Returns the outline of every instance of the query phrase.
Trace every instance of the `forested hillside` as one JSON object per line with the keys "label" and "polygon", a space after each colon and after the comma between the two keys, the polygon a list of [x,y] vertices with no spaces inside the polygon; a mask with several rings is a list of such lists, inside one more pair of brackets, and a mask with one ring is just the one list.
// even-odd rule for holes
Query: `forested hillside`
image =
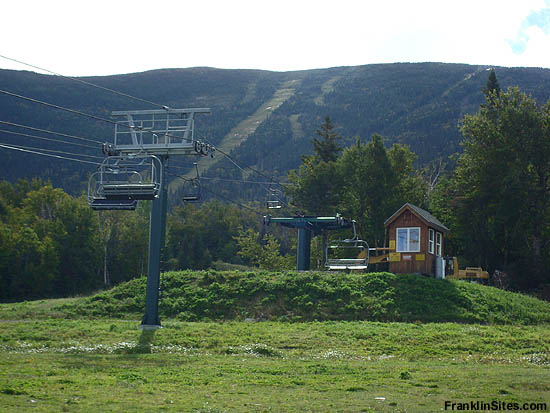
{"label": "forested hillside", "polygon": [[[386,144],[406,143],[418,156],[417,164],[421,165],[461,150],[458,122],[467,113],[475,112],[483,100],[482,90],[487,78],[487,67],[451,64],[423,63],[419,64],[383,64],[281,73],[249,70],[223,70],[208,68],[170,69],[131,74],[80,79],[155,103],[175,107],[210,107],[213,114],[198,116],[196,122],[197,136],[218,146],[243,165],[253,166],[265,176],[241,170],[219,153],[216,159],[201,159],[201,171],[215,192],[232,199],[261,200],[265,195],[265,187],[232,183],[212,178],[265,180],[269,177],[284,178],[288,170],[298,168],[302,155],[312,153],[311,141],[317,128],[327,114],[331,116],[337,132],[345,138],[345,144],[350,145],[358,137],[367,142],[374,132],[382,135]],[[113,125],[2,93],[0,97],[0,143],[102,156],[99,142],[113,140]],[[60,77],[21,71],[0,70],[0,90],[39,100],[105,118],[114,110],[153,109],[153,105]],[[1,148],[0,177],[13,181],[20,177],[51,179],[53,183],[76,195],[84,190],[88,174],[95,169],[94,165],[48,158]],[[502,89],[515,85],[542,104],[550,97],[550,70],[526,68],[496,68]],[[89,138],[97,143],[50,135],[10,125],[7,122]],[[172,159],[175,174],[182,174],[191,166],[193,159]],[[5,130],[71,142],[67,144],[10,134]]]}
{"label": "forested hillside", "polygon": [[[112,110],[149,109],[166,104],[172,107],[211,107],[212,115],[196,115],[195,137],[218,147],[217,157],[172,156],[169,163],[170,195],[166,247],[162,252],[162,271],[191,268],[204,269],[217,265],[244,265],[272,270],[293,268],[296,254],[295,231],[262,227],[262,217],[267,213],[265,199],[272,190],[285,207],[278,213],[324,216],[340,213],[356,222],[357,235],[377,247],[388,245],[384,221],[407,201],[429,210],[450,228],[445,253],[460,258],[461,265],[480,266],[492,273],[507,273],[505,287],[542,294],[550,288],[549,166],[550,69],[492,69],[476,66],[427,63],[358,66],[284,73],[203,68],[168,70],[79,80],[14,71],[0,71],[0,281],[3,300],[81,293],[134,278],[146,272],[149,202],[141,202],[136,212],[89,210],[84,196],[89,175],[103,158],[101,143],[113,141]],[[195,177],[193,192],[200,188],[203,203],[191,206],[180,201]],[[324,269],[322,241],[312,240],[312,268]],[[199,160],[200,183],[198,187],[192,162]],[[460,152],[451,163],[447,157]]]}

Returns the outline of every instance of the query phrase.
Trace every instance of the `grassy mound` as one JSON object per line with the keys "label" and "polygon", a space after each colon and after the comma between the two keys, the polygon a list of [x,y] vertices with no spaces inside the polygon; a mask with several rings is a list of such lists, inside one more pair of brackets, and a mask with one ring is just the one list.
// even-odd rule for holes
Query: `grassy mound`
{"label": "grassy mound", "polygon": [[[163,289],[159,306],[159,313],[162,318],[174,318],[186,321],[209,320],[244,320],[248,319],[288,321],[337,320],[403,321],[408,322],[450,322],[504,324],[537,324],[550,322],[550,304],[532,297],[475,284],[458,281],[438,280],[416,275],[397,275],[389,273],[348,274],[317,272],[290,272],[282,273],[260,272],[220,271],[211,270],[198,272],[188,271],[163,273]],[[55,309],[69,316],[108,317],[141,317],[144,310],[146,278],[141,278],[120,285],[112,289],[92,296],[63,303]]]}

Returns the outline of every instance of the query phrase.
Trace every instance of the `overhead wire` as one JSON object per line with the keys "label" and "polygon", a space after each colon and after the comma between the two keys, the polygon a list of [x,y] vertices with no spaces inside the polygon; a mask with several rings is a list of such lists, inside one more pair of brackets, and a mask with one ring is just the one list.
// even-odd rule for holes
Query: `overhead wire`
{"label": "overhead wire", "polygon": [[[84,112],[54,104],[25,96],[1,89],[0,88],[0,93],[38,104],[40,104],[60,110],[92,119],[108,123],[114,125],[122,126],[132,130],[140,131],[154,135],[156,134],[153,131],[119,122]],[[191,138],[177,137],[169,133],[165,133],[165,136],[186,140],[190,142],[197,142]],[[94,142],[99,143],[103,142],[92,140]],[[169,109],[167,106],[166,108],[168,111]]]}
{"label": "overhead wire", "polygon": [[[239,161],[224,151],[216,147],[216,152],[220,153],[225,157],[234,165],[239,169],[244,172],[246,168],[257,174],[271,181],[267,184],[276,184],[281,186],[284,184],[274,179],[273,176],[269,176],[262,172],[254,168]],[[287,206],[289,205],[283,202],[285,201],[279,200]],[[268,188],[263,188],[268,191]],[[204,138],[203,140],[208,143]],[[241,163],[242,167],[238,164]]]}
{"label": "overhead wire", "polygon": [[104,157],[97,156],[84,154],[80,154],[76,153],[57,150],[52,149],[40,148],[25,146],[20,145],[16,145],[9,143],[4,142],[0,142],[0,144],[2,144],[10,146],[14,148],[18,148],[32,150],[58,153],[75,156],[79,156],[83,157],[99,159],[104,159]]}
{"label": "overhead wire", "polygon": [[15,146],[11,145],[0,144],[0,148],[10,149],[13,150],[46,156],[55,158],[60,159],[73,161],[100,166],[103,164],[101,163],[95,162],[78,159],[70,158],[58,155],[48,154],[37,151],[19,148]]}
{"label": "overhead wire", "polygon": [[[144,99],[140,98],[86,81],[73,77],[63,75],[53,71],[0,54],[2,58],[21,64],[64,78],[68,79],[90,86],[94,87],[149,104],[165,109],[169,109],[168,105],[164,105]],[[10,92],[4,90],[0,90],[0,93],[26,100],[35,103],[41,104],[61,110],[87,117],[96,120],[107,122],[113,124],[118,124],[115,121],[90,114],[39,100]],[[217,148],[216,151],[218,151],[232,162],[236,166],[240,169],[243,170],[237,163],[235,159],[225,152]],[[246,168],[270,180],[270,177],[250,166],[245,165]],[[124,125],[131,129],[136,129],[129,125]],[[100,141],[90,140],[94,142],[101,143]]]}
{"label": "overhead wire", "polygon": [[99,141],[74,135],[67,134],[34,127],[23,125],[11,122],[5,121],[0,120],[0,124],[4,124],[6,125],[13,126],[25,129],[36,131],[52,134],[69,138],[85,141],[96,143],[99,143]]}
{"label": "overhead wire", "polygon": [[[57,109],[82,116],[87,117],[91,119],[106,122],[112,124],[118,123],[110,119],[104,118],[91,114],[68,108],[47,102],[32,98],[21,95],[4,90],[0,89],[0,93],[17,98],[35,103],[40,104]],[[96,141],[97,143],[101,143],[100,141]]]}
{"label": "overhead wire", "polygon": [[[269,186],[276,184],[282,186],[281,182],[274,181],[272,177],[271,178],[259,171],[249,166],[243,164],[243,168],[238,164],[236,159],[235,159],[220,149],[216,148],[216,151],[221,153],[223,155],[234,165],[239,169],[244,172],[246,172],[245,169],[249,169],[266,178],[271,180],[265,184],[264,182],[248,181],[251,183],[256,183],[261,185],[265,189],[268,194],[273,194]],[[279,196],[275,195],[276,199],[282,204],[286,207],[291,208],[291,206],[282,199]],[[222,179],[220,178],[209,178],[212,179]],[[208,178],[202,177],[205,179],[210,179]]]}
{"label": "overhead wire", "polygon": [[[226,201],[234,204],[244,209],[251,210],[249,211],[253,212],[258,215],[263,217],[263,214],[259,213],[259,212],[252,208],[242,204],[222,195],[211,190],[203,187],[201,187],[201,190],[205,190],[206,192],[210,193],[215,196]],[[168,174],[172,176],[180,179],[184,181],[188,182],[193,180],[193,178],[187,178],[183,176],[176,174],[172,173]]]}
{"label": "overhead wire", "polygon": [[168,109],[168,106],[164,105],[141,98],[131,95],[112,89],[89,82],[75,77],[68,76],[28,63],[0,54],[0,57],[20,64],[40,70],[66,79],[90,86],[113,93],[122,96],[138,101],[160,107],[164,109]]}
{"label": "overhead wire", "polygon": [[60,143],[63,143],[76,146],[92,149],[97,149],[97,147],[88,145],[81,144],[73,142],[69,142],[56,139],[43,137],[24,133],[6,130],[0,129],[0,132],[5,133],[32,138],[42,140]]}
{"label": "overhead wire", "polygon": [[202,179],[211,180],[217,180],[225,182],[230,182],[248,184],[253,184],[268,185],[272,183],[273,182],[255,181],[241,180],[233,179],[229,179],[214,177],[210,177],[204,176],[200,178]]}
{"label": "overhead wire", "polygon": [[[135,100],[153,105],[168,110],[168,106],[137,97],[76,78],[63,75],[47,69],[18,60],[4,55],[0,55],[2,58],[16,62],[39,70],[93,87]],[[112,120],[84,112],[43,101],[0,89],[0,93],[35,103],[43,105],[96,120],[112,124],[125,126],[131,129],[136,129],[134,126],[122,124]],[[247,169],[271,181],[269,183],[250,181],[239,181],[243,183],[253,183],[262,185],[269,193],[270,189],[264,185],[270,185],[274,183],[280,185],[282,184],[264,173],[250,166],[243,164],[243,168],[238,164],[240,162],[224,151],[210,144],[216,151],[221,153],[225,157],[234,165],[243,172]],[[79,139],[96,143],[103,143],[99,141],[45,130],[17,124],[10,122],[0,121],[1,123],[43,132],[56,134],[63,136]],[[0,130],[0,131],[39,139],[56,141],[56,140],[13,132]],[[48,155],[20,147],[19,150],[44,155]],[[2,148],[17,149],[15,146],[10,147],[3,144]],[[283,200],[279,199],[280,202],[288,206]],[[59,154],[63,151],[57,151]],[[153,132],[145,130],[145,132]],[[62,159],[65,157],[57,157]]]}

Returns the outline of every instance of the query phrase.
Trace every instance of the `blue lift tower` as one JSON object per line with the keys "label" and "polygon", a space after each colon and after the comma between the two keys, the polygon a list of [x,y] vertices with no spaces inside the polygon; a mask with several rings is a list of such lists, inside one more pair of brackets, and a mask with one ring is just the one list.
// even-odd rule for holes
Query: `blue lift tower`
{"label": "blue lift tower", "polygon": [[167,187],[166,170],[169,157],[179,155],[211,155],[215,148],[194,139],[194,114],[211,113],[209,108],[177,109],[166,107],[155,110],[117,111],[112,113],[116,119],[114,144],[104,144],[103,150],[107,156],[97,172],[90,177],[88,199],[90,207],[96,210],[134,210],[139,200],[152,200],[150,220],[148,266],[145,313],[140,328],[146,330],[154,330],[161,327],[158,310],[161,253],[165,244],[167,203]]}
{"label": "blue lift tower", "polygon": [[298,229],[297,262],[296,271],[306,271],[310,269],[310,261],[311,241],[312,237],[320,234],[324,231],[331,230],[338,230],[353,227],[353,222],[345,219],[339,215],[332,217],[299,216],[291,217],[273,217],[268,215],[263,217],[265,225],[275,224],[290,228],[294,228]]}

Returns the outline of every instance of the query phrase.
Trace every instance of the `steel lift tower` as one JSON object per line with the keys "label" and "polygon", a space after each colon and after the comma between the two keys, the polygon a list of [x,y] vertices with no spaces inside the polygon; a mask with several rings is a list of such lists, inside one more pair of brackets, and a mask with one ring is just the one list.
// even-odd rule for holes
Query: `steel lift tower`
{"label": "steel lift tower", "polygon": [[313,236],[321,234],[322,231],[343,229],[352,227],[352,222],[343,218],[339,215],[332,217],[298,216],[292,217],[273,217],[268,215],[263,217],[265,225],[276,224],[285,227],[298,229],[297,254],[297,271],[306,271],[310,269],[310,262],[311,240]]}
{"label": "steel lift tower", "polygon": [[150,219],[148,267],[146,295],[146,306],[140,329],[153,330],[161,327],[158,311],[160,268],[161,254],[165,244],[167,203],[167,187],[166,170],[169,157],[177,155],[211,155],[215,149],[211,146],[194,139],[194,114],[211,113],[209,108],[175,109],[166,107],[156,110],[115,111],[111,114],[118,119],[115,128],[114,144],[105,144],[103,149],[107,157],[94,179],[90,181],[88,195],[90,205],[93,209],[102,210],[110,209],[127,210],[135,209],[138,200],[152,200]]}

